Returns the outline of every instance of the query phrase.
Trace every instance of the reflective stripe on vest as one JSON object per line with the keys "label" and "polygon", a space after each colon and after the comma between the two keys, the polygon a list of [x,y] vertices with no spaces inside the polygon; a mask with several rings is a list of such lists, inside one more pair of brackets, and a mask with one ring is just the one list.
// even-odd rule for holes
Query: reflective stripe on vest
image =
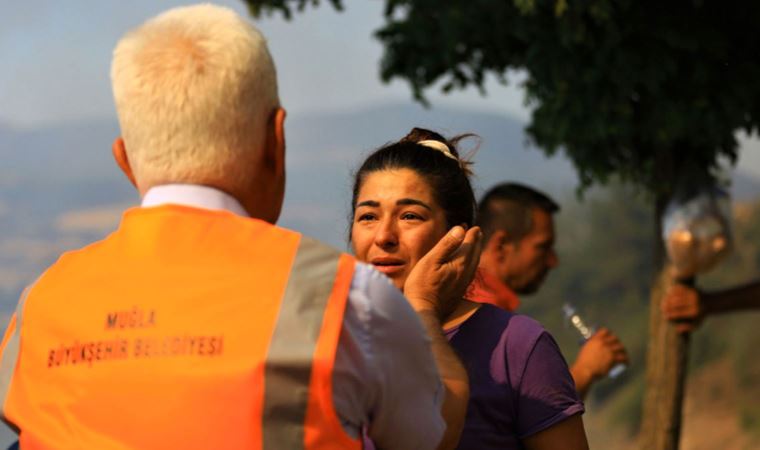
{"label": "reflective stripe on vest", "polygon": [[[265,386],[263,420],[263,433],[264,449],[302,449],[306,440],[305,425],[309,403],[309,390],[319,390],[321,386],[309,386],[312,379],[313,359],[322,330],[323,318],[332,294],[338,269],[338,255],[333,249],[310,238],[302,237],[295,259],[267,356],[265,374]],[[329,364],[331,370],[334,357],[334,352],[330,359],[321,361],[322,365]],[[309,364],[293,364],[293,361],[309,361]],[[313,411],[309,421],[315,421],[314,415],[321,412]],[[332,341],[337,337],[331,334],[325,340]],[[344,306],[347,292],[342,297]],[[332,298],[333,303],[342,300]],[[336,328],[333,323],[332,328],[332,333]],[[351,259],[346,260],[353,265]],[[330,370],[321,375],[327,375]]]}
{"label": "reflective stripe on vest", "polygon": [[[332,372],[355,259],[296,233],[232,214],[175,206],[127,211],[119,230],[101,242],[63,256],[30,290],[24,308],[23,327],[18,313],[15,333],[8,338],[0,368],[14,367],[4,407],[5,417],[21,430],[21,448],[87,448],[110,449],[192,448],[289,449],[360,449],[360,441],[345,434],[332,402]],[[20,350],[14,358],[12,343]]]}
{"label": "reflective stripe on vest", "polygon": [[[6,422],[5,405],[13,375],[15,370],[19,352],[20,344],[20,330],[23,320],[23,309],[31,286],[25,288],[21,295],[15,312],[11,318],[0,348],[2,349],[2,355],[0,361],[0,417]],[[10,427],[15,424],[9,423]]]}

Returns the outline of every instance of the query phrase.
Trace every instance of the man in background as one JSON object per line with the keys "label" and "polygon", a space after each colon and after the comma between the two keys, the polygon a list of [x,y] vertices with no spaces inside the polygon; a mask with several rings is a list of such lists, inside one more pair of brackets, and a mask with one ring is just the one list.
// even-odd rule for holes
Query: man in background
{"label": "man in background", "polygon": [[444,339],[439,320],[469,281],[460,275],[473,272],[479,231],[454,228],[417,266],[431,273],[410,290],[408,302],[384,276],[323,244],[273,225],[281,212],[285,181],[284,111],[280,106],[274,65],[262,34],[230,9],[206,4],[169,10],[125,35],[114,50],[111,77],[122,136],[112,144],[116,162],[141,195],[142,206],[126,211],[118,230],[104,240],[64,255],[24,292],[3,340],[0,373],[1,417],[20,433],[21,448],[162,449],[171,448],[360,449],[363,429],[379,447],[399,449],[436,448],[446,432],[442,447],[454,447],[468,396],[466,374]]}
{"label": "man in background", "polygon": [[[483,231],[483,251],[480,261],[480,269],[472,289],[473,296],[510,311],[514,311],[521,304],[518,295],[529,295],[535,293],[543,283],[548,273],[560,263],[554,248],[555,238],[553,215],[560,207],[546,195],[530,187],[515,183],[505,183],[496,186],[486,193],[479,204],[477,223]],[[616,336],[606,328],[600,328],[581,348],[577,358],[570,368],[578,392],[583,399],[595,381],[607,375],[616,364],[629,362],[626,350]]]}

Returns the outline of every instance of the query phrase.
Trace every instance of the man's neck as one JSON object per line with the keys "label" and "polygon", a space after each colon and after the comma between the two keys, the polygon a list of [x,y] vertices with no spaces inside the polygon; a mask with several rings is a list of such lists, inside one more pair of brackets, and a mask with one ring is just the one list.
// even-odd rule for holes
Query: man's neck
{"label": "man's neck", "polygon": [[479,303],[489,303],[508,311],[513,311],[519,307],[520,302],[518,296],[513,290],[491,271],[489,271],[485,265],[481,265],[478,269],[474,280],[467,292],[467,298]]}

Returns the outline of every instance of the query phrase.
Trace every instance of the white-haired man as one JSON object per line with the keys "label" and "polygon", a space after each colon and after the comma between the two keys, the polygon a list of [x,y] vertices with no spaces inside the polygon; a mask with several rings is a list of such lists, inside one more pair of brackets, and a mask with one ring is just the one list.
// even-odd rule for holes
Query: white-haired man
{"label": "white-haired man", "polygon": [[272,225],[279,217],[284,191],[284,111],[279,104],[274,66],[262,35],[232,11],[209,4],[169,10],[124,36],[114,51],[111,76],[122,135],[112,145],[116,162],[142,195],[142,206],[126,212],[118,230],[102,241],[66,254],[25,291],[3,341],[0,380],[3,419],[19,431],[22,448],[143,448],[360,449],[362,429],[379,447],[402,449],[454,445],[467,401],[466,375],[442,337],[440,318],[448,310],[446,290],[463,292],[479,242],[479,231],[454,229],[440,242],[413,280],[408,302],[382,275],[315,241]]}

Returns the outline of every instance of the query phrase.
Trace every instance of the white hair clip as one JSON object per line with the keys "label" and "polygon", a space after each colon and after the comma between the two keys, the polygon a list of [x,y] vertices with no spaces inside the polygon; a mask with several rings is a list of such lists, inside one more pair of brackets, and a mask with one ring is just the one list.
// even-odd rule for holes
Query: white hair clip
{"label": "white hair clip", "polygon": [[424,140],[417,142],[417,144],[423,146],[439,151],[449,158],[456,160],[454,161],[459,161],[457,157],[452,154],[448,146],[444,143],[440,141],[434,140]]}

